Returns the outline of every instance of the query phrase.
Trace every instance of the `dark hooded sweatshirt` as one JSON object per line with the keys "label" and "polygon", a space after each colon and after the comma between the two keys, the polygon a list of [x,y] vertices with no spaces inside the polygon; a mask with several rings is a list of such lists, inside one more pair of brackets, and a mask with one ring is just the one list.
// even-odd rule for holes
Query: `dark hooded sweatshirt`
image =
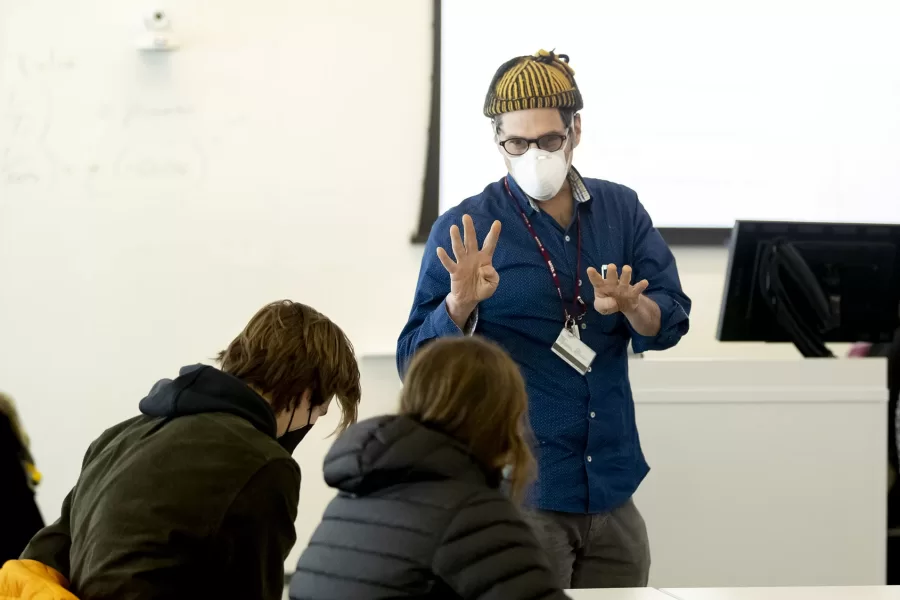
{"label": "dark hooded sweatshirt", "polygon": [[543,550],[516,508],[498,487],[499,473],[487,470],[454,438],[405,416],[385,416],[361,422],[348,429],[335,443],[325,459],[324,473],[327,484],[339,490],[299,560],[289,591],[291,600],[363,600],[409,598],[504,600],[553,600],[567,597],[559,588]]}
{"label": "dark hooded sweatshirt", "polygon": [[178,379],[159,381],[140,405],[142,415],[110,428],[89,447],[78,482],[64,501],[60,520],[38,533],[22,556],[53,566],[70,579],[73,592],[82,600],[104,600],[204,598],[280,599],[284,588],[283,563],[294,543],[300,480],[299,466],[276,440],[276,418],[266,401],[239,380],[212,367],[197,365],[183,368]]}

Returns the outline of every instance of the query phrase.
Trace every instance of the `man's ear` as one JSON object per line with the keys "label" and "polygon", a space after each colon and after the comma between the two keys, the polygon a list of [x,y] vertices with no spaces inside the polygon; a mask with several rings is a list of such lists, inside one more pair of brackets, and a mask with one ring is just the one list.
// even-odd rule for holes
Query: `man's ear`
{"label": "man's ear", "polygon": [[578,113],[574,116],[573,123],[574,138],[573,143],[574,141],[573,149],[580,144],[582,126],[580,113]]}

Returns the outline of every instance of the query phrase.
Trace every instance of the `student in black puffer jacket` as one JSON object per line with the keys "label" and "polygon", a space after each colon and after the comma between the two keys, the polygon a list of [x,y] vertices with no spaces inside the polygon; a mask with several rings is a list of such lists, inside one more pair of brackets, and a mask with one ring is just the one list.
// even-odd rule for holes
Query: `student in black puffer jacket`
{"label": "student in black puffer jacket", "polygon": [[505,467],[510,471],[509,484],[513,498],[519,498],[533,473],[533,460],[529,446],[525,387],[517,367],[501,348],[479,338],[446,338],[431,343],[416,356],[406,376],[399,415],[374,418],[351,427],[337,440],[325,459],[324,473],[327,484],[339,490],[301,557],[290,585],[290,600],[362,600],[411,597],[426,598],[505,600],[565,598],[537,541],[515,505],[499,488]]}

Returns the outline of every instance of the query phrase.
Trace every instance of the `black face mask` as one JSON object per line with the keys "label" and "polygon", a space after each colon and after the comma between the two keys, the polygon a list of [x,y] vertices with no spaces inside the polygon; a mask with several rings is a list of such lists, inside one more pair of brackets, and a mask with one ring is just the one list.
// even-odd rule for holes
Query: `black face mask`
{"label": "black face mask", "polygon": [[277,441],[291,455],[299,444],[312,428],[311,417],[312,406],[310,406],[307,425],[295,430],[291,431],[290,428],[296,409],[295,407],[288,425],[286,433],[279,437]]}

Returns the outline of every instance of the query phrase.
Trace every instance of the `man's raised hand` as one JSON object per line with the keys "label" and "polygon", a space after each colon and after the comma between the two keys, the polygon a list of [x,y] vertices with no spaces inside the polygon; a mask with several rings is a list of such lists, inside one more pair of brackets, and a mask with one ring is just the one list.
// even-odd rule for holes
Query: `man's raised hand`
{"label": "man's raised hand", "polygon": [[607,275],[605,279],[594,267],[588,267],[587,273],[594,289],[594,307],[600,314],[607,315],[619,312],[628,313],[637,309],[641,295],[649,285],[646,279],[631,286],[632,270],[630,266],[623,266],[621,277],[619,277],[616,265],[610,263],[607,267]]}
{"label": "man's raised hand", "polygon": [[450,277],[450,293],[446,298],[448,313],[459,326],[458,317],[464,322],[481,301],[491,297],[497,289],[499,282],[499,276],[492,264],[492,257],[497,244],[501,228],[500,221],[494,221],[489,232],[485,237],[481,248],[479,249],[473,220],[468,214],[462,217],[464,233],[461,237],[458,225],[451,226],[450,233],[454,261],[443,247],[437,247],[437,255]]}

